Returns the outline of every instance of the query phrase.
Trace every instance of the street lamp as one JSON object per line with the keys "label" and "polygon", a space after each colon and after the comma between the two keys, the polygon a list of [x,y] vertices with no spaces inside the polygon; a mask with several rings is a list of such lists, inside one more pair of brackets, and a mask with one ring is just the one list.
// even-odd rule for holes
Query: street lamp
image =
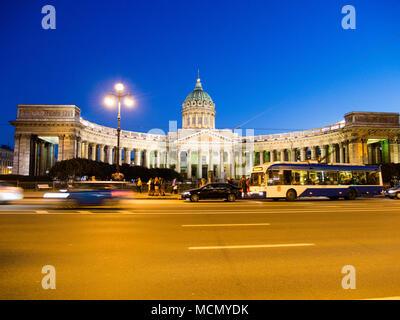
{"label": "street lamp", "polygon": [[133,106],[134,102],[132,98],[131,97],[130,93],[123,93],[124,89],[124,85],[121,83],[117,83],[114,87],[117,93],[111,92],[106,96],[104,100],[105,104],[109,106],[113,106],[115,103],[114,97],[118,99],[118,117],[117,140],[117,147],[116,164],[116,168],[118,174],[120,171],[119,161],[120,157],[120,133],[121,105],[121,99],[124,98],[124,103],[129,107]]}

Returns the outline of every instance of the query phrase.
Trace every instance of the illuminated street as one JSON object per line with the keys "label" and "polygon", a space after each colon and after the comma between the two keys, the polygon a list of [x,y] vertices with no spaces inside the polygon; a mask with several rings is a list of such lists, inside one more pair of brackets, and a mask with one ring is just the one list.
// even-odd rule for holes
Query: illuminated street
{"label": "illuminated street", "polygon": [[[23,200],[18,205],[0,206],[0,299],[260,299],[358,299],[400,297],[400,201],[379,198],[352,201],[306,200],[293,202],[253,201],[238,201],[234,203],[207,201],[193,203],[176,200],[127,200],[116,208],[82,208],[67,210],[45,205],[41,199]],[[56,270],[56,290],[44,290],[41,286],[41,270],[44,265],[53,265]],[[344,265],[353,265],[356,270],[356,290],[344,290],[340,284],[344,275],[340,272]]]}

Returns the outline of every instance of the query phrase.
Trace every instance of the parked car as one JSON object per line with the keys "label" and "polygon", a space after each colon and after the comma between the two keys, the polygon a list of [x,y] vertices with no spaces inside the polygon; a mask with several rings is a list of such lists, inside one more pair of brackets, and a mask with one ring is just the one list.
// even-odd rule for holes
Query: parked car
{"label": "parked car", "polygon": [[241,197],[240,189],[233,185],[225,183],[211,183],[203,186],[197,189],[188,190],[182,193],[181,196],[182,199],[188,199],[193,202],[196,202],[200,200],[209,199],[225,199],[231,202]]}
{"label": "parked car", "polygon": [[387,190],[385,192],[385,196],[394,199],[399,199],[400,201],[400,185],[399,185],[395,187]]}
{"label": "parked car", "polygon": [[0,181],[0,204],[6,204],[10,201],[15,200],[19,200],[23,199],[23,190],[22,188],[14,187],[2,181]]}

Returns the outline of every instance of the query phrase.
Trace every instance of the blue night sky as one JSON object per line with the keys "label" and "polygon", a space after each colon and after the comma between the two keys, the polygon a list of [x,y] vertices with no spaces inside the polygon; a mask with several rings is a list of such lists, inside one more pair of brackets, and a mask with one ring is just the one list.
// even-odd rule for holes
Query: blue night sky
{"label": "blue night sky", "polygon": [[[262,113],[243,127],[255,128],[257,133],[273,133],[290,130],[315,128],[341,121],[345,113],[352,111],[376,111],[399,112],[400,90],[400,1],[333,0],[193,1],[186,0],[144,1],[45,0],[39,1],[3,0],[1,4],[0,21],[1,48],[0,53],[2,119],[0,123],[1,143],[13,145],[13,127],[7,122],[16,118],[17,104],[74,104],[81,108],[83,118],[107,126],[116,126],[116,110],[107,109],[103,104],[103,98],[117,80],[124,82],[135,97],[136,108],[122,110],[122,129],[146,132],[153,128],[168,129],[168,119],[181,121],[180,110],[183,100],[194,88],[198,67],[204,89],[210,94],[216,104],[216,128],[233,128]],[[357,30],[344,30],[341,26],[341,7],[347,4],[354,5],[357,15]],[[56,8],[56,30],[41,29],[41,7],[49,3]]]}

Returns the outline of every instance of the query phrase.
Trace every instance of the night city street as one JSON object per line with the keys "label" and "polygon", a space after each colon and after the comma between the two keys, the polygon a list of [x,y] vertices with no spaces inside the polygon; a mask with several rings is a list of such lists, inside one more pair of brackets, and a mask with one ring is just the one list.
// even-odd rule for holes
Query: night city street
{"label": "night city street", "polygon": [[200,0],[145,1],[131,0],[3,0],[0,12],[0,94],[2,98],[0,126],[0,309],[15,318],[37,315],[70,318],[81,317],[115,319],[130,318],[145,320],[207,319],[252,320],[275,318],[330,318],[341,320],[353,309],[358,320],[375,306],[381,319],[400,298],[400,0]]}
{"label": "night city street", "polygon": [[[131,200],[123,202],[116,208],[98,208],[59,209],[43,204],[43,200],[23,200],[18,205],[0,206],[0,299],[7,299],[360,299],[391,298],[399,296],[400,278],[399,271],[400,263],[400,201],[380,198],[368,199],[353,201],[303,200],[290,203],[283,201],[238,201],[232,204],[221,201],[186,202],[179,200]],[[57,290],[43,290],[40,283],[42,278],[41,267],[50,264],[57,270]],[[357,275],[357,290],[344,290],[341,285],[343,275],[340,270],[346,265],[354,265]]]}

